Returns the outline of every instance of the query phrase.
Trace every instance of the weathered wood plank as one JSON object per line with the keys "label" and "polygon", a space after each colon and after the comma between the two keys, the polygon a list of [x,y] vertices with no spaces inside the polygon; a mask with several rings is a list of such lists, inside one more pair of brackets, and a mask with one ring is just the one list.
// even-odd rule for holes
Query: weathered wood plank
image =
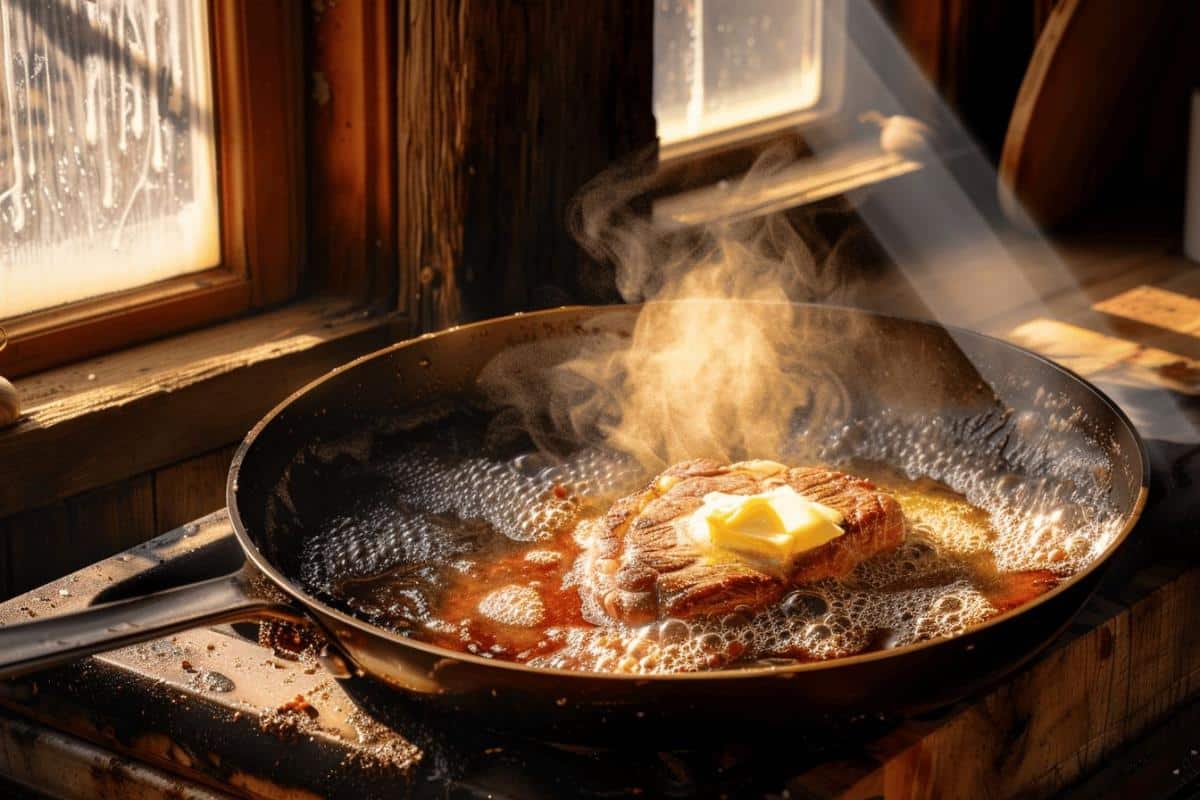
{"label": "weathered wood plank", "polygon": [[943,797],[1047,797],[1101,766],[1117,749],[1135,739],[1197,693],[1200,670],[1200,634],[1193,622],[1200,610],[1200,569],[1191,569],[1090,630],[1058,645],[1032,666],[979,700],[965,703],[934,719],[910,721],[868,749],[875,761],[869,765],[841,762],[822,766],[796,779],[790,787],[793,796],[848,799],[862,797],[864,786],[889,800]]}
{"label": "weathered wood plank", "polygon": [[22,421],[0,433],[0,517],[152,470],[239,440],[257,419],[294,389],[358,355],[388,344],[401,336],[388,317],[370,317],[344,302],[312,301],[275,313],[209,329],[181,338],[143,346],[75,366],[38,375],[17,382],[26,414]]}
{"label": "weathered wood plank", "polygon": [[1062,795],[1063,800],[1098,800],[1102,798],[1178,798],[1188,800],[1196,795],[1188,792],[1200,792],[1200,705],[1192,704],[1176,714],[1142,740],[1117,752],[1107,765]]}
{"label": "weathered wood plank", "polygon": [[5,523],[11,578],[11,591],[25,591],[146,540],[155,534],[153,479],[144,475],[11,517]]}
{"label": "weathered wood plank", "polygon": [[157,470],[154,475],[156,530],[162,532],[181,526],[224,506],[226,477],[235,448],[231,446]]}
{"label": "weathered wood plank", "polygon": [[[38,509],[21,513],[0,521],[0,600],[40,584],[46,576],[55,577],[81,565],[73,552],[81,546],[66,546],[62,543],[72,530],[88,540],[81,545],[84,551],[103,557],[116,550],[124,549],[155,533],[179,527],[223,506],[226,475],[235,447],[231,446],[188,460]],[[148,521],[145,515],[147,507],[151,516]]]}
{"label": "weathered wood plank", "polygon": [[1036,303],[1007,308],[1001,301],[969,324],[975,327],[989,331],[1001,332],[1040,315],[1062,319],[1088,310],[1093,303],[1112,297],[1133,287],[1157,283],[1193,269],[1192,263],[1163,247],[1154,247],[1137,236],[1132,243],[1113,243],[1117,250],[1106,257],[1083,245],[1058,251],[1056,259],[1045,269],[1030,268],[1026,273],[1038,297]]}
{"label": "weathered wood plank", "polygon": [[222,262],[250,278],[254,308],[264,308],[294,298],[305,264],[304,180],[306,176],[303,89],[303,10],[287,0],[258,0],[252,4],[233,0],[215,0],[214,5],[214,74],[223,77],[217,84],[216,112],[220,125],[219,175],[222,212]]}
{"label": "weathered wood plank", "polygon": [[589,268],[564,226],[568,205],[577,190],[616,158],[650,146],[655,139],[651,102],[653,4],[649,1],[597,0],[587,3],[449,3],[414,0],[401,5],[398,42],[399,188],[397,205],[399,262],[420,272],[421,325],[428,329],[532,307],[615,298],[608,272]]}
{"label": "weathered wood plank", "polygon": [[399,282],[399,311],[406,314],[413,306],[411,287],[418,266],[412,263],[396,263],[396,72],[394,64],[397,27],[397,4],[388,0],[365,0],[350,3],[312,2],[307,36],[308,66],[313,82],[306,119],[310,144],[308,200],[310,218],[321,222],[312,228],[310,261],[323,266],[312,278],[313,289],[353,297],[365,304],[395,308]]}
{"label": "weathered wood plank", "polygon": [[1169,390],[1182,395],[1200,395],[1200,341],[1195,335],[1200,326],[1192,317],[1200,296],[1200,271],[1179,256],[1166,256],[1144,262],[1127,274],[1098,283],[1054,303],[1053,311],[1028,311],[1024,318],[1010,318],[994,331],[1008,339],[1053,359],[1090,379],[1140,389]]}

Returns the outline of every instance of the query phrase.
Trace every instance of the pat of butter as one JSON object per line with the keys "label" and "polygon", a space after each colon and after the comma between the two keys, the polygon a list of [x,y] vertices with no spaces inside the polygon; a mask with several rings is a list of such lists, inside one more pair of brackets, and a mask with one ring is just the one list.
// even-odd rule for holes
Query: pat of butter
{"label": "pat of butter", "polygon": [[726,551],[780,571],[784,571],[799,554],[825,544],[843,534],[841,513],[832,508],[806,499],[786,484],[754,495],[734,495],[717,492],[706,494],[701,507],[690,516],[687,527],[688,534],[702,549]]}

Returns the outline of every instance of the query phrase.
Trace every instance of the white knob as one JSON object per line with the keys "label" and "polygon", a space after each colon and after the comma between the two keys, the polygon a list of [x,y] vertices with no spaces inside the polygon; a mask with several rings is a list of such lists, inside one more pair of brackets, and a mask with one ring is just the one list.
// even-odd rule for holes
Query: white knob
{"label": "white knob", "polygon": [[19,396],[15,387],[6,379],[0,376],[0,429],[13,423],[19,418],[21,413]]}

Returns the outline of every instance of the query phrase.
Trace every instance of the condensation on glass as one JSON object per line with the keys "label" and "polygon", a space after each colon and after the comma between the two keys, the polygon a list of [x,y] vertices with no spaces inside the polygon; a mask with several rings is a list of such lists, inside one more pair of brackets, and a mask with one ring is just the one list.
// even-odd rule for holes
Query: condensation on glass
{"label": "condensation on glass", "polygon": [[662,143],[671,144],[770,118],[814,108],[821,101],[822,73],[822,0],[657,0],[655,9],[654,74],[654,110]]}
{"label": "condensation on glass", "polygon": [[202,0],[0,0],[0,319],[142,285],[214,266],[220,261],[207,4]]}

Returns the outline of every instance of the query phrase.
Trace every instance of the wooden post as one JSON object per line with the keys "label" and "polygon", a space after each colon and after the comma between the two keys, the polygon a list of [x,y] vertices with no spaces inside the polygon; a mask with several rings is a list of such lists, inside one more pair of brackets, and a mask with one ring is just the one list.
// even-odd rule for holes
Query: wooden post
{"label": "wooden post", "polygon": [[429,329],[533,307],[614,300],[615,294],[599,267],[589,266],[565,228],[568,203],[581,185],[615,160],[655,141],[651,102],[653,5],[649,0],[590,0],[586,2],[496,2],[406,0],[399,10],[398,61],[398,249],[400,269],[414,276],[422,328]]}
{"label": "wooden post", "polygon": [[309,262],[313,267],[305,277],[306,292],[343,296],[372,307],[391,309],[398,305],[401,312],[411,311],[404,274],[397,274],[395,214],[396,160],[396,3],[392,0],[355,0],[351,2],[314,2],[310,4],[307,34],[309,91],[307,113],[309,148],[308,172]]}

